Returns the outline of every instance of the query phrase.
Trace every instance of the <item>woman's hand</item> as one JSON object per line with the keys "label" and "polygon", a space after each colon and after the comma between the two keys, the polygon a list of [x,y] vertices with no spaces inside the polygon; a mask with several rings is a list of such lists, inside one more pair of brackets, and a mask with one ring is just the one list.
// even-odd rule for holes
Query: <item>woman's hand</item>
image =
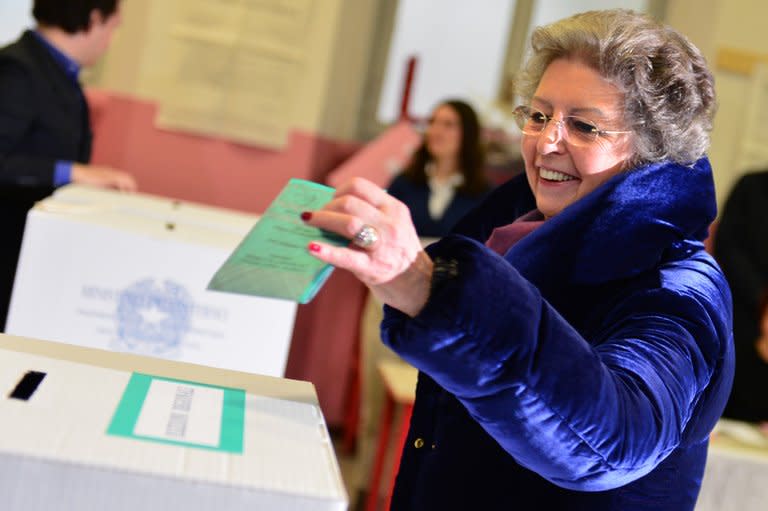
{"label": "woman's hand", "polygon": [[310,243],[308,249],[311,254],[325,262],[350,271],[367,286],[379,300],[414,317],[422,309],[428,298],[433,265],[431,260],[423,250],[411,218],[408,207],[371,182],[361,178],[354,178],[338,187],[333,199],[321,209],[313,212],[306,212],[301,216],[307,224],[353,239],[367,226],[373,228],[377,239],[364,248],[354,242],[349,247],[337,247],[317,241]]}

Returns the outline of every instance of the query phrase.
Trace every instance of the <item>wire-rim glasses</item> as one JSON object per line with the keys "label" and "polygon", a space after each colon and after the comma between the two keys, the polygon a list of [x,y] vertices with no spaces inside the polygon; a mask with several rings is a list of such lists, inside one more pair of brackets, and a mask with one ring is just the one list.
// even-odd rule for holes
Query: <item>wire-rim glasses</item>
{"label": "wire-rim glasses", "polygon": [[555,123],[558,128],[563,128],[562,136],[566,141],[579,146],[585,146],[595,143],[601,137],[614,134],[625,134],[631,132],[623,130],[602,130],[592,121],[583,117],[571,115],[558,120],[534,108],[522,105],[515,108],[513,113],[516,123],[524,134],[532,136],[537,136],[543,133],[549,122]]}

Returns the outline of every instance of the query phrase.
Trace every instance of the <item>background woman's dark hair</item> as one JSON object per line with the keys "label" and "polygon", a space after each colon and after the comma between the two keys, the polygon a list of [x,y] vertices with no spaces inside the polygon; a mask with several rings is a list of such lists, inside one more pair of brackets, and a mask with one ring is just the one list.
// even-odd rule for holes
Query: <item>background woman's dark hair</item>
{"label": "background woman's dark hair", "polygon": [[[472,196],[479,196],[488,191],[488,181],[485,175],[485,154],[481,139],[481,126],[477,115],[473,108],[465,102],[457,99],[449,99],[438,104],[432,111],[432,116],[439,107],[447,106],[457,113],[460,121],[462,132],[459,153],[459,165],[465,181],[456,191]],[[425,170],[426,164],[434,159],[427,149],[426,139],[425,138],[413,155],[407,167],[403,172],[407,178],[414,182],[424,184],[428,181]]]}
{"label": "background woman's dark hair", "polygon": [[34,0],[32,14],[37,22],[42,25],[58,27],[69,33],[74,33],[88,29],[90,25],[90,14],[95,9],[99,11],[105,19],[116,12],[119,0]]}

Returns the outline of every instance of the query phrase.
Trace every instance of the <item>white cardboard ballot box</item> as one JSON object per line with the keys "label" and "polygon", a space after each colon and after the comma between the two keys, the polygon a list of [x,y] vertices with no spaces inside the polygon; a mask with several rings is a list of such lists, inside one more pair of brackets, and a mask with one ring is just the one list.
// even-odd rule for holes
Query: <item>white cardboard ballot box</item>
{"label": "white cardboard ballot box", "polygon": [[84,511],[145,511],[178,509],[187,511],[268,510],[321,511],[346,509],[347,498],[328,432],[311,383],[302,382],[57,343],[0,335],[0,509],[15,511],[71,510]]}
{"label": "white cardboard ballot box", "polygon": [[135,353],[235,370],[278,376],[284,375],[296,308],[295,302],[231,294],[205,290],[209,280],[257,220],[257,216],[141,194],[126,194],[69,185],[36,205],[28,216],[5,333]]}

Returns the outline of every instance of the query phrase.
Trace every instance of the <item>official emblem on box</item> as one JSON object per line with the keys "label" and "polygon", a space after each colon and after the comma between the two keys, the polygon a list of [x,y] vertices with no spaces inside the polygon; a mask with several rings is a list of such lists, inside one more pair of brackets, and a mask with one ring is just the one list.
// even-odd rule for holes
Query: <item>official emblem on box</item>
{"label": "official emblem on box", "polygon": [[182,285],[166,279],[161,285],[156,285],[154,279],[148,278],[135,283],[119,293],[116,318],[117,324],[117,340],[127,349],[134,352],[156,355],[163,355],[179,347],[190,328],[191,317],[194,304],[190,294]]}

